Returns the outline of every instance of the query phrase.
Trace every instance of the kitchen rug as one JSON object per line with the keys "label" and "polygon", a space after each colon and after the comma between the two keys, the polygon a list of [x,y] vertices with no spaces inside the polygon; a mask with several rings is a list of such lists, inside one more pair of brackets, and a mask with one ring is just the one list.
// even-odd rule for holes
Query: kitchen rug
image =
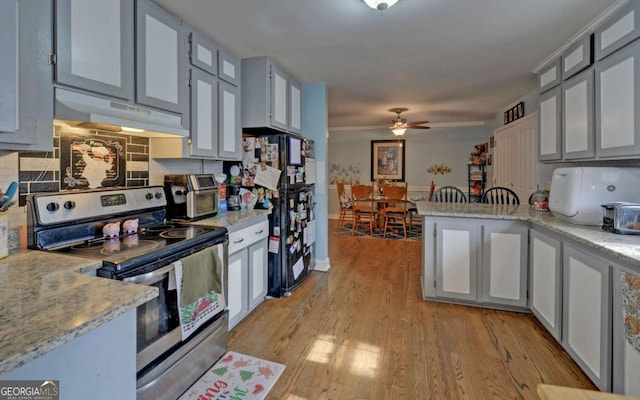
{"label": "kitchen rug", "polygon": [[208,371],[181,396],[178,400],[219,400],[236,398],[246,400],[260,400],[264,399],[284,370],[286,365],[276,363],[234,352],[229,351]]}

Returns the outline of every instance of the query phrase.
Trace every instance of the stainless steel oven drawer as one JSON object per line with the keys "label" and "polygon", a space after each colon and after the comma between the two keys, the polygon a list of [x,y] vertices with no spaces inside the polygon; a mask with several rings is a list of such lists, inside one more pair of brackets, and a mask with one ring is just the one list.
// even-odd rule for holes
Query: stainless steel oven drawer
{"label": "stainless steel oven drawer", "polygon": [[226,352],[228,343],[228,311],[225,309],[222,316],[204,330],[192,340],[186,343],[168,358],[164,360],[146,375],[138,379],[137,386],[137,400],[156,399],[176,399],[183,393],[222,356]]}

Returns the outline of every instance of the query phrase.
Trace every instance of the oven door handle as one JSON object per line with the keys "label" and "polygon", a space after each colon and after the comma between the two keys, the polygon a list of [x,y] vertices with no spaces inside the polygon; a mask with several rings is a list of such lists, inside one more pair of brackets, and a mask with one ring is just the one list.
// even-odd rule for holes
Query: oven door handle
{"label": "oven door handle", "polygon": [[165,274],[169,272],[175,268],[172,262],[171,264],[156,270],[149,272],[145,274],[129,277],[123,279],[124,282],[135,283],[140,283],[150,281],[149,283],[154,283],[160,279],[154,279]]}

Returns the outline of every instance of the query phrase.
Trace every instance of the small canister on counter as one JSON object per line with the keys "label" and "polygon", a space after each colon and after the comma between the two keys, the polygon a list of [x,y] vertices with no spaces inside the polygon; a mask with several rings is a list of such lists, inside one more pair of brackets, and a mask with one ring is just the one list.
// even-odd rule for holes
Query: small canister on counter
{"label": "small canister on counter", "polygon": [[535,211],[549,211],[548,191],[543,189],[538,189],[532,196],[531,204]]}

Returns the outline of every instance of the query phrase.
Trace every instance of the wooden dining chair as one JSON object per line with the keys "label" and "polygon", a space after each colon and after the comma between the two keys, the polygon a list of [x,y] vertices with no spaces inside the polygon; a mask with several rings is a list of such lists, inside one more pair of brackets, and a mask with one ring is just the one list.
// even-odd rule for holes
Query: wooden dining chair
{"label": "wooden dining chair", "polygon": [[338,200],[340,209],[338,225],[337,229],[339,229],[343,226],[345,222],[350,221],[353,225],[354,221],[354,214],[353,209],[352,200],[346,193],[345,189],[345,185],[343,181],[336,182],[338,194]]}
{"label": "wooden dining chair", "polygon": [[506,187],[492,187],[486,191],[481,199],[481,203],[496,204],[507,204],[518,205],[520,204],[519,199],[516,193],[512,190]]}
{"label": "wooden dining chair", "polygon": [[467,203],[467,198],[463,191],[456,187],[452,186],[443,186],[436,191],[433,196],[433,201],[436,202],[461,203]]}
{"label": "wooden dining chair", "polygon": [[374,205],[374,187],[372,183],[371,185],[351,185],[352,204],[354,217],[354,220],[352,234],[355,234],[359,225],[368,224],[370,233],[373,237],[374,228],[376,223],[377,214]]}
{"label": "wooden dining chair", "polygon": [[383,235],[386,238],[387,231],[394,228],[403,229],[403,233],[405,238],[407,237],[407,225],[406,220],[408,212],[407,207],[408,202],[407,195],[407,186],[392,185],[394,186],[387,186],[383,188],[383,201],[384,205],[382,209],[382,213],[384,222]]}

